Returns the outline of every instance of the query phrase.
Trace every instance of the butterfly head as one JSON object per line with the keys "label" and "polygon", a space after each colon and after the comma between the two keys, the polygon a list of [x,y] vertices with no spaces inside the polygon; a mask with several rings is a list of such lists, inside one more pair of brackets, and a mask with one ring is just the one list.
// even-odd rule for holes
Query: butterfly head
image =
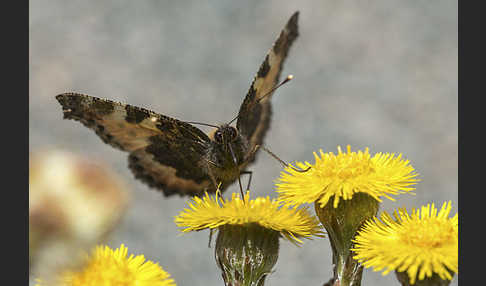
{"label": "butterfly head", "polygon": [[240,164],[244,159],[246,153],[247,147],[245,143],[244,139],[238,131],[238,129],[228,124],[223,124],[216,129],[212,134],[212,138],[213,146],[210,160],[220,166],[226,166],[231,168]]}
{"label": "butterfly head", "polygon": [[231,142],[235,142],[238,137],[238,132],[236,128],[228,125],[221,125],[214,133],[214,139],[216,143],[225,145]]}

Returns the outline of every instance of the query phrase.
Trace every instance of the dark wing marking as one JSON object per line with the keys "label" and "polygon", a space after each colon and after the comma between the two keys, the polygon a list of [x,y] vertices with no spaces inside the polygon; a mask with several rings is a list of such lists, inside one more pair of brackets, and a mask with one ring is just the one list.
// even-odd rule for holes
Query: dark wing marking
{"label": "dark wing marking", "polygon": [[[170,160],[179,160],[180,164],[177,168],[158,162],[162,159],[144,149],[140,149],[133,152],[129,155],[129,166],[136,178],[141,180],[151,187],[163,190],[164,195],[169,196],[175,194],[182,196],[202,195],[205,191],[214,192],[216,188],[212,184],[210,179],[207,174],[202,172],[202,167],[197,166],[199,162],[177,158],[176,155],[170,155],[173,150],[165,150],[166,153]],[[186,156],[190,156],[190,152],[186,152]],[[167,157],[162,158],[167,160]]]}
{"label": "dark wing marking", "polygon": [[[237,129],[248,139],[249,145],[249,150],[253,150],[254,147],[263,143],[263,139],[270,125],[271,109],[270,95],[263,99],[259,103],[255,103],[259,98],[267,93],[278,83],[285,59],[292,44],[298,35],[298,24],[297,26],[299,12],[297,11],[291,17],[270,50],[266,56],[264,61],[260,67],[240,108],[237,123]],[[254,156],[248,159],[250,163],[254,160]]]}
{"label": "dark wing marking", "polygon": [[66,93],[56,96],[63,109],[65,119],[71,119],[79,121],[87,127],[94,130],[99,137],[106,143],[117,148],[130,153],[129,160],[129,166],[136,177],[152,187],[162,190],[166,196],[176,193],[183,195],[190,195],[203,193],[205,189],[209,186],[211,181],[208,175],[199,167],[203,161],[209,139],[205,133],[190,124],[141,108],[85,95],[73,93]]}

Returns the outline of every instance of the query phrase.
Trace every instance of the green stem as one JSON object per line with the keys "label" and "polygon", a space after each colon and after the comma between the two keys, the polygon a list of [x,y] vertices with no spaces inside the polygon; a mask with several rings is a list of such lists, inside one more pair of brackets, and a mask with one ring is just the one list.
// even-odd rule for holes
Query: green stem
{"label": "green stem", "polygon": [[333,286],[360,286],[361,282],[363,267],[360,263],[353,259],[351,253],[344,255],[339,255],[338,259],[334,259],[335,256],[333,254],[333,260],[335,260],[334,275],[334,282]]}
{"label": "green stem", "polygon": [[366,220],[373,217],[378,211],[379,204],[375,199],[368,195],[363,193],[356,193],[351,200],[341,200],[336,208],[332,205],[332,197],[328,204],[322,207],[318,202],[314,203],[317,216],[327,231],[333,253],[334,275],[333,286],[360,286],[361,282],[363,267],[356,261],[352,257],[352,251],[350,250],[353,246],[352,240],[358,230]]}

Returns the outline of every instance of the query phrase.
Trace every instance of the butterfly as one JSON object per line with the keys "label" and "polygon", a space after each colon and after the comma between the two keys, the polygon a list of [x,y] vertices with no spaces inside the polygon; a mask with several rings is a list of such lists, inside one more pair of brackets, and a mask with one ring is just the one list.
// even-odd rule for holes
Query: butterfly
{"label": "butterfly", "polygon": [[[70,119],[78,121],[95,132],[104,142],[129,154],[129,167],[135,177],[153,188],[160,190],[167,196],[177,194],[181,196],[200,196],[205,192],[214,193],[218,188],[222,191],[239,179],[241,174],[248,173],[247,167],[254,162],[258,151],[269,128],[272,112],[270,98],[277,85],[287,55],[292,44],[298,36],[298,19],[299,13],[297,10],[290,18],[269,51],[259,69],[239,110],[238,116],[228,123],[219,126],[209,125],[217,128],[208,135],[190,123],[172,118],[143,108],[77,93],[65,93],[57,95],[56,98],[62,107],[64,119]],[[236,119],[236,127],[230,125]]]}

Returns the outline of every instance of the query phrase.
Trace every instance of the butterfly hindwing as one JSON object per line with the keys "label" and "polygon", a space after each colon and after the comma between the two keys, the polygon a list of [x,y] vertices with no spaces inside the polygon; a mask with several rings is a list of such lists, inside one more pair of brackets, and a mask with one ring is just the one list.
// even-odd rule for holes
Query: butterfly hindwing
{"label": "butterfly hindwing", "polygon": [[[297,26],[299,12],[297,11],[291,17],[268,53],[260,67],[241,106],[238,114],[237,127],[240,133],[247,138],[249,145],[249,150],[253,150],[254,146],[263,144],[263,139],[270,125],[271,111],[270,95],[266,97],[257,103],[258,99],[268,93],[278,83],[285,59],[292,44],[298,35],[298,24]],[[249,162],[253,161],[255,157],[250,157]]]}
{"label": "butterfly hindwing", "polygon": [[67,93],[56,96],[63,108],[64,118],[77,120],[94,131],[104,142],[129,153],[129,166],[136,178],[140,179],[149,185],[163,191],[166,196],[175,193],[182,195],[190,195],[199,194],[210,185],[210,178],[200,167],[204,162],[204,156],[210,140],[206,134],[197,128],[187,123],[141,108],[85,95],[73,93]]}

